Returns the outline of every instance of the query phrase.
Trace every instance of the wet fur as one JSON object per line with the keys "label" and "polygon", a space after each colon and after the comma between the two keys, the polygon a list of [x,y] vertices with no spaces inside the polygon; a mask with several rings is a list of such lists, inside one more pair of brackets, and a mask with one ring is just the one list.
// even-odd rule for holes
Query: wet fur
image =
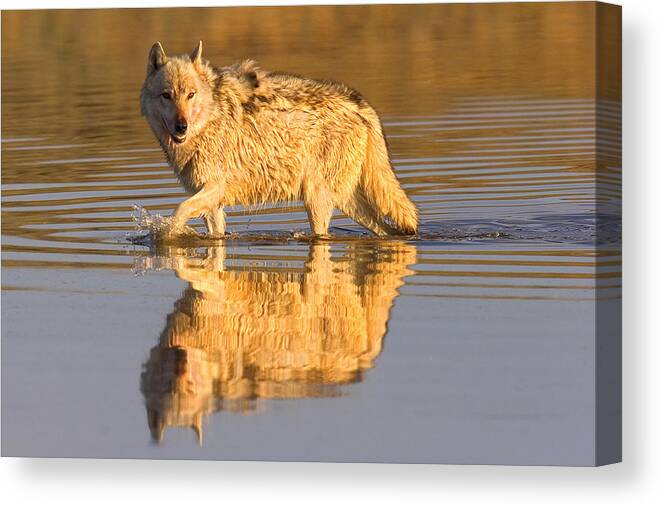
{"label": "wet fur", "polygon": [[[186,191],[194,195],[178,207],[173,220],[174,226],[182,226],[191,218],[202,215],[211,234],[222,235],[225,231],[223,206],[246,205],[303,200],[314,235],[326,235],[333,210],[338,209],[377,235],[414,234],[417,229],[417,210],[399,184],[392,169],[379,118],[374,110],[358,92],[340,83],[313,80],[290,74],[263,71],[252,60],[218,69],[201,59],[201,42],[191,55],[167,57],[157,42],[150,53],[146,78],[141,95],[142,111],[160,143],[166,157]],[[175,115],[189,116],[189,131],[185,143],[177,144],[170,134]],[[173,90],[176,99],[165,101],[161,96],[165,88]],[[196,90],[195,98],[186,102],[184,97],[191,88]]]}

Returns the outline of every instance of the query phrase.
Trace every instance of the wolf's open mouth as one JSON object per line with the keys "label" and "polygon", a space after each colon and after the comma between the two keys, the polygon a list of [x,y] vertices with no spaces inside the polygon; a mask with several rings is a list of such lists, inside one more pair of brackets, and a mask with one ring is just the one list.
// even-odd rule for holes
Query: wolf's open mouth
{"label": "wolf's open mouth", "polygon": [[171,135],[172,141],[178,144],[179,144],[183,143],[186,139],[186,136],[179,136]]}

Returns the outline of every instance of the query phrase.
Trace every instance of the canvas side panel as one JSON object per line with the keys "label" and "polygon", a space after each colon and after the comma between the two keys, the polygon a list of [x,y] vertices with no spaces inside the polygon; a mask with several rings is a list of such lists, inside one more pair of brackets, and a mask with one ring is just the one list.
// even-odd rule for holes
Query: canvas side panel
{"label": "canvas side panel", "polygon": [[[622,161],[621,150],[621,70],[622,66],[621,39],[621,7],[609,4],[596,3],[596,143],[597,175],[596,179],[597,241],[597,261],[596,343],[596,415],[595,465],[605,465],[621,461],[622,449],[622,350],[621,201]],[[609,287],[601,290],[600,285]]]}

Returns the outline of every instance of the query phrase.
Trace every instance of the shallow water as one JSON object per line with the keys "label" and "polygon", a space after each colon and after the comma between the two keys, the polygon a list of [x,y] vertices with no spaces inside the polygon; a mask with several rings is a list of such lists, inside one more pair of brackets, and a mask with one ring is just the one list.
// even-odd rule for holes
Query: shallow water
{"label": "shallow water", "polygon": [[[595,40],[589,3],[552,7],[530,5],[181,10],[3,12],[2,22],[2,455],[427,462],[585,464],[593,457],[596,304],[612,313],[615,330],[620,299],[620,103],[609,91],[597,95],[591,64]],[[360,90],[381,114],[397,176],[420,210],[421,228],[417,238],[377,240],[342,215],[333,218],[331,240],[312,242],[301,205],[229,210],[226,241],[184,240],[167,245],[154,245],[133,220],[134,205],[165,217],[184,195],[139,113],[138,99],[148,47],[159,38],[168,52],[188,50],[202,37],[207,57],[221,65],[249,56],[268,68],[345,81]]]}

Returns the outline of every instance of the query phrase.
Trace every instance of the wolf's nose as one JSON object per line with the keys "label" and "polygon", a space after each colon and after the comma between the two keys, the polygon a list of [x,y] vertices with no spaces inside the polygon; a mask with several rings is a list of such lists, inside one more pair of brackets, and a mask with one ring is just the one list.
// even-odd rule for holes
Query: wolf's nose
{"label": "wolf's nose", "polygon": [[178,120],[175,124],[175,129],[176,133],[180,135],[185,134],[187,130],[187,125],[188,127],[186,120],[181,119],[183,120]]}

